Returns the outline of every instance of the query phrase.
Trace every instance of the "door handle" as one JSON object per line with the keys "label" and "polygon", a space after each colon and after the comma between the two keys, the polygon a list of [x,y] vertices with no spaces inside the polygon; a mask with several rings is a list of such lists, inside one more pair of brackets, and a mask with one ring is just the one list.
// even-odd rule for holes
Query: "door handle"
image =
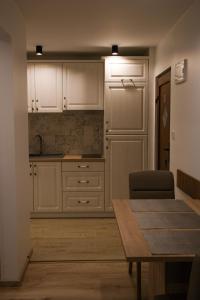
{"label": "door handle", "polygon": [[87,180],[79,180],[78,183],[83,184],[83,183],[87,183],[87,184],[91,181]]}
{"label": "door handle", "polygon": [[78,165],[78,168],[89,168],[89,165]]}

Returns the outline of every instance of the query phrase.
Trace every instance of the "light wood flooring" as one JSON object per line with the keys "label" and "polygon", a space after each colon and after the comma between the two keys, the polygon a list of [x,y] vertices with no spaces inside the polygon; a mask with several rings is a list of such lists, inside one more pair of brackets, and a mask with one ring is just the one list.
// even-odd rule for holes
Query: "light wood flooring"
{"label": "light wood flooring", "polygon": [[35,219],[31,220],[31,233],[33,248],[33,254],[30,261],[69,261],[76,260],[74,261],[85,260],[125,260],[124,252],[122,247],[121,240],[116,220],[112,218],[91,218],[85,219],[82,218],[78,219]]}
{"label": "light wood flooring", "polygon": [[[82,219],[38,220],[34,219],[32,223],[31,235],[33,240],[34,252],[31,262],[28,267],[21,287],[0,288],[0,300],[132,300],[136,299],[135,267],[131,278],[128,274],[128,265],[125,259],[117,226],[114,219]],[[143,274],[143,299],[146,299],[147,271],[147,267],[144,265]]]}
{"label": "light wood flooring", "polygon": [[127,270],[127,263],[123,262],[102,262],[62,263],[58,262],[56,263],[31,263],[28,268],[22,286],[15,288],[0,288],[0,299],[3,300],[91,300],[135,300],[135,275],[133,278],[129,277]]}

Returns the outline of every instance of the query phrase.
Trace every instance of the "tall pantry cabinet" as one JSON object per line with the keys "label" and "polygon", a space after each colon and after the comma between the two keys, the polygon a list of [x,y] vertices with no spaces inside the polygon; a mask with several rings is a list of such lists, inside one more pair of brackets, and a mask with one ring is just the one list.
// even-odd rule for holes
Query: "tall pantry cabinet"
{"label": "tall pantry cabinet", "polygon": [[105,188],[106,192],[105,199],[105,207],[106,211],[112,211],[112,199],[129,198],[129,173],[143,170],[147,168],[147,118],[148,84],[148,59],[116,57],[109,57],[105,59],[105,116],[104,120],[105,136],[105,156],[106,160],[105,171]]}

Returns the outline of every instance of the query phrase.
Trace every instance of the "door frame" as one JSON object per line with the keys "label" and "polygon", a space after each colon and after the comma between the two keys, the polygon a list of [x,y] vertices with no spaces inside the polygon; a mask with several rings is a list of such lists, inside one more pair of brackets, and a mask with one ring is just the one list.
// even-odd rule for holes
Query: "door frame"
{"label": "door frame", "polygon": [[[170,109],[171,107],[171,67],[170,67],[166,69],[158,75],[156,76],[155,81],[155,167],[156,171],[158,169],[159,151],[159,110],[160,106],[159,97],[159,86],[158,82],[160,77],[168,73],[170,73],[169,80],[162,82],[164,83],[169,81],[170,83]],[[171,124],[171,110],[170,112],[170,126]]]}

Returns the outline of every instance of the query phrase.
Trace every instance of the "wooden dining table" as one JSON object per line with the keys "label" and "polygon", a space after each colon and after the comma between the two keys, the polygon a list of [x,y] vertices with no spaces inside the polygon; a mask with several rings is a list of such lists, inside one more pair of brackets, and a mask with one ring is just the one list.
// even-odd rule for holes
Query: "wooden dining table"
{"label": "wooden dining table", "polygon": [[149,262],[149,292],[148,296],[150,300],[157,294],[163,294],[166,292],[165,281],[165,262],[191,262],[196,254],[200,249],[200,200],[189,199],[188,201],[151,199],[151,201],[138,199],[131,200],[127,199],[113,199],[113,207],[119,230],[126,259],[130,263],[135,262],[137,267],[137,300],[141,300],[141,263],[145,262]]}

